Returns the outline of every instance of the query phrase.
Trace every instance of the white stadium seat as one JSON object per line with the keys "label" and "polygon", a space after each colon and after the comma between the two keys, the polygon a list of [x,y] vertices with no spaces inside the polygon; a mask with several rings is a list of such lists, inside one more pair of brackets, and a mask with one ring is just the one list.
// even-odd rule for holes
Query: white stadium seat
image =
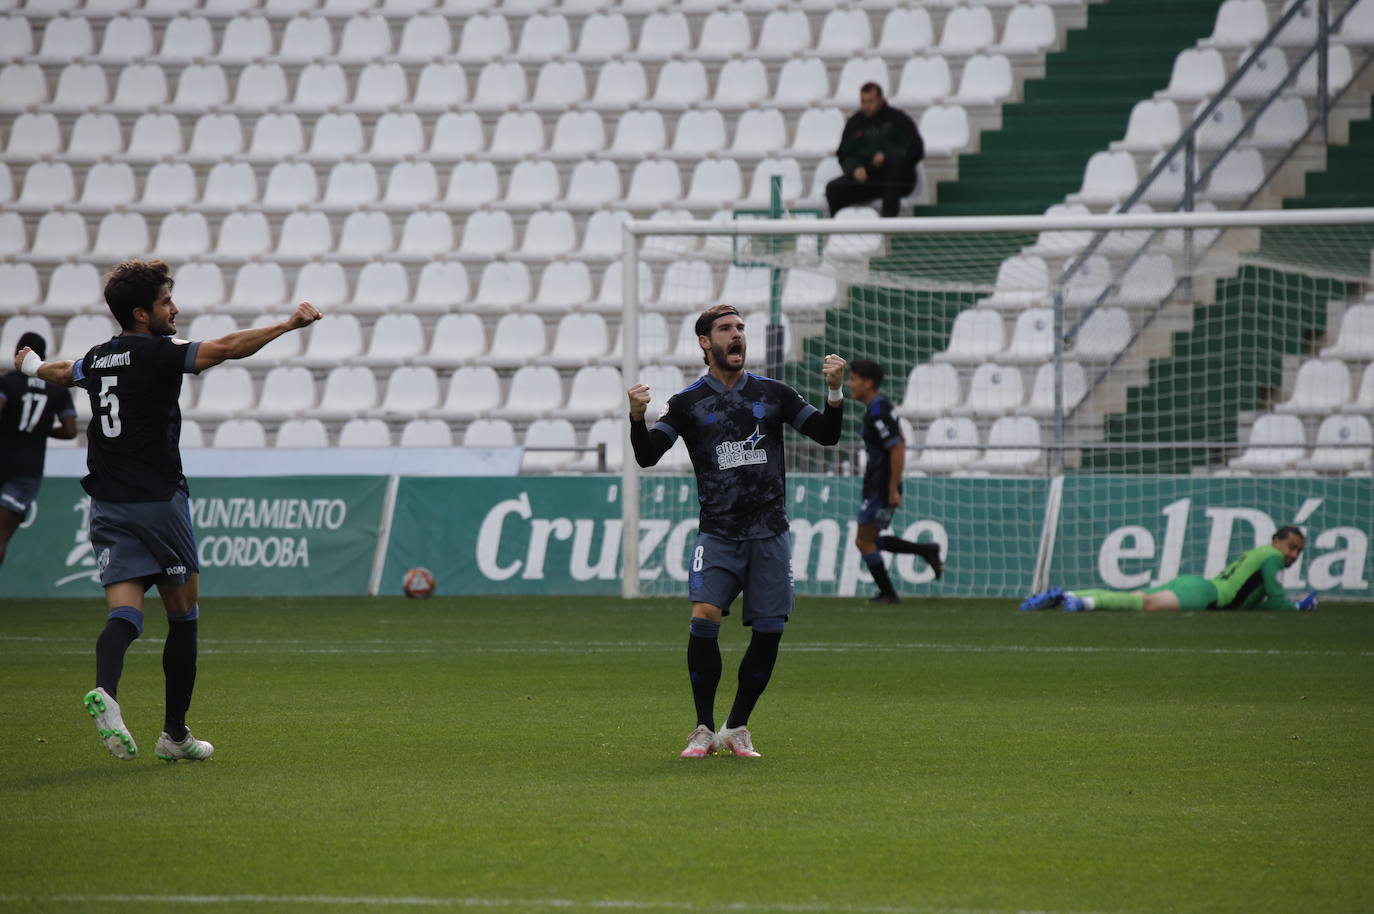
{"label": "white stadium seat", "polygon": [[385,391],[380,404],[373,412],[374,417],[383,418],[417,414],[438,407],[440,398],[440,388],[437,374],[433,368],[426,366],[403,366],[393,370],[388,377]]}
{"label": "white stadium seat", "polygon": [[[1028,403],[1017,412],[1031,416],[1048,416],[1054,414],[1055,364],[1047,363],[1037,370]],[[1064,361],[1062,369],[1062,398],[1065,411],[1072,411],[1087,393],[1087,382],[1085,370],[1080,363],[1072,361]]]}
{"label": "white stadium seat", "polygon": [[385,421],[374,418],[352,418],[344,423],[339,434],[338,446],[342,448],[356,447],[379,448],[390,448],[393,444],[391,433]]}
{"label": "white stadium seat", "polygon": [[361,118],[355,112],[334,112],[330,111],[320,116],[315,122],[309,152],[312,157],[329,160],[362,154],[365,144]]}
{"label": "white stadium seat", "polygon": [[561,380],[557,370],[549,366],[524,365],[515,371],[511,379],[504,404],[490,412],[493,417],[520,421],[547,417],[561,406],[564,401]]}
{"label": "white stadium seat", "polygon": [[945,101],[952,92],[952,79],[948,61],[942,55],[931,55],[923,57],[911,57],[904,64],[898,80],[897,89],[891,100],[892,104],[901,107],[924,107]]}
{"label": "white stadium seat", "polygon": [[586,263],[579,261],[560,261],[548,264],[544,269],[540,279],[539,288],[526,310],[555,313],[562,313],[585,305],[591,302],[595,295],[590,269]]}
{"label": "white stadium seat", "polygon": [[1374,302],[1349,306],[1343,315],[1335,341],[1332,346],[1323,349],[1320,354],[1322,359],[1374,360]]}
{"label": "white stadium seat", "polygon": [[[830,82],[825,62],[819,58],[809,57],[795,57],[785,62],[779,74],[773,99],[776,104],[784,106],[804,106],[819,102],[830,97]],[[857,96],[852,98],[842,99],[841,103],[845,108],[855,106]],[[839,145],[837,133],[835,145]]]}
{"label": "white stadium seat", "polygon": [[429,336],[429,348],[423,353],[414,357],[416,363],[446,368],[462,365],[471,361],[486,351],[486,337],[480,316],[468,313],[450,313],[440,317]]}
{"label": "white stadium seat", "polygon": [[679,117],[672,147],[672,153],[683,158],[698,158],[723,151],[726,145],[726,127],[724,118],[720,111],[710,108],[686,111]]}
{"label": "white stadium seat", "polygon": [[481,447],[494,448],[515,447],[516,443],[514,431],[510,423],[504,419],[481,418],[469,424],[465,430],[462,441],[462,447]]}
{"label": "white stadium seat", "polygon": [[400,448],[417,447],[451,447],[453,443],[452,429],[445,421],[438,419],[412,419],[402,428],[399,444]]}
{"label": "white stadium seat", "polygon": [[528,426],[524,438],[525,449],[521,464],[522,471],[541,472],[555,472],[566,467],[576,459],[578,452],[571,450],[545,450],[545,448],[577,447],[576,433],[570,421],[564,418],[537,419]]}
{"label": "white stadium seat", "polygon": [[305,350],[300,359],[301,364],[314,367],[336,366],[349,361],[363,352],[363,340],[360,322],[356,316],[349,314],[331,314],[329,320],[317,322],[305,331]]}
{"label": "white stadium seat", "polygon": [[[1248,437],[1249,445],[1241,455],[1229,461],[1229,468],[1259,472],[1277,472],[1287,469],[1306,455],[1306,436],[1302,421],[1299,417],[1292,415],[1265,414],[1256,418]],[[1282,447],[1259,447],[1254,445],[1285,445]]]}
{"label": "white stadium seat", "polygon": [[1307,359],[1298,370],[1291,397],[1275,407],[1275,412],[1302,415],[1327,415],[1335,411],[1351,399],[1351,384],[1350,373],[1345,363],[1335,359]]}
{"label": "white stadium seat", "polygon": [[611,366],[584,366],[576,371],[570,385],[567,403],[560,411],[561,416],[575,420],[588,420],[611,416],[619,411],[624,403],[626,386],[622,382],[619,369]]}
{"label": "white stadium seat", "polygon": [[1374,448],[1374,438],[1369,419],[1359,415],[1341,415],[1324,418],[1317,432],[1311,456],[1296,463],[1299,469],[1336,472],[1368,467]]}
{"label": "white stadium seat", "polygon": [[609,342],[609,333],[606,321],[599,313],[575,313],[564,316],[559,322],[554,335],[554,341],[548,353],[537,360],[541,363],[561,368],[578,368],[598,359],[606,353]]}
{"label": "white stadium seat", "polygon": [[444,403],[432,414],[447,419],[470,419],[485,415],[499,404],[501,392],[499,379],[494,369],[486,366],[464,366],[455,371],[450,379]]}
{"label": "white stadium seat", "polygon": [[1017,367],[984,362],[976,368],[970,380],[967,396],[961,408],[950,411],[956,414],[969,414],[981,416],[998,416],[1011,412],[1022,405],[1024,393],[1021,371]]}
{"label": "white stadium seat", "polygon": [[[316,383],[313,373],[307,368],[291,365],[280,365],[269,370],[263,380],[259,402],[254,412],[258,417],[287,419],[305,416],[316,404]],[[316,445],[295,444],[291,446],[327,446],[323,444]],[[278,447],[282,445],[279,430]],[[309,421],[319,423],[318,418]],[[323,424],[318,427],[323,431]],[[290,441],[293,435],[288,435]]]}
{"label": "white stadium seat", "polygon": [[979,363],[1001,352],[1004,347],[1004,329],[1001,317],[994,310],[973,308],[961,311],[954,322],[946,350],[935,354],[934,359],[940,361],[967,363]]}
{"label": "white stadium seat", "polygon": [[216,427],[211,446],[215,448],[262,448],[266,446],[266,435],[264,427],[258,420],[251,418],[237,418],[223,421]]}
{"label": "white stadium seat", "polygon": [[371,369],[361,366],[338,365],[330,370],[325,380],[320,402],[315,409],[315,416],[323,420],[333,420],[350,419],[374,407],[377,402],[377,386],[376,379]]}
{"label": "white stadium seat", "polygon": [[1003,416],[995,421],[990,428],[986,444],[990,446],[981,458],[971,464],[972,469],[996,473],[1023,472],[1042,457],[1040,446],[1041,439],[1039,423],[1034,419],[1023,416]]}
{"label": "white stadium seat", "polygon": [[976,426],[971,418],[944,416],[933,420],[926,431],[923,448],[909,465],[913,469],[931,472],[951,471],[965,468],[979,457],[979,439]]}
{"label": "white stadium seat", "polygon": [[477,363],[499,368],[514,368],[531,362],[545,353],[547,344],[545,322],[536,314],[509,313],[504,315],[498,320],[492,335],[491,346],[487,353],[477,358]]}
{"label": "white stadium seat", "polygon": [[324,423],[314,418],[296,418],[285,421],[278,429],[275,446],[281,448],[324,448],[329,446],[328,434]]}
{"label": "white stadium seat", "polygon": [[946,414],[964,400],[957,370],[951,364],[921,363],[914,366],[908,376],[904,393],[898,411],[901,416],[931,418]]}

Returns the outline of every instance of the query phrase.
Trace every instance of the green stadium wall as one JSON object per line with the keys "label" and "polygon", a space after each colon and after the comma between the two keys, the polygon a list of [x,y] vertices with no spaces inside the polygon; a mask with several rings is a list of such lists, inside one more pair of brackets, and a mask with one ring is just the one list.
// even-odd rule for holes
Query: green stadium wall
{"label": "green stadium wall", "polygon": [[[443,595],[543,594],[616,596],[620,591],[620,505],[618,477],[506,477],[428,478],[381,476],[199,479],[192,484],[192,511],[197,526],[205,596],[363,595],[374,585],[380,594],[399,594],[402,574],[413,565],[430,568]],[[1368,546],[1374,530],[1374,487],[1368,479],[1290,478],[1211,479],[1181,476],[1082,476],[1062,478],[912,478],[895,529],[906,537],[939,541],[950,559],[942,581],[909,555],[890,559],[899,588],[910,594],[1021,598],[1032,584],[1037,562],[1047,560],[1050,582],[1072,586],[1141,587],[1183,573],[1215,575],[1229,557],[1269,537],[1278,525],[1297,522],[1309,531],[1308,551],[1283,580],[1291,591],[1315,588],[1325,596],[1367,600],[1374,596],[1374,567]],[[98,571],[86,538],[87,499],[75,479],[47,479],[35,514],[13,540],[2,572],[8,597],[99,596]],[[795,475],[788,479],[788,506],[794,533],[794,577],[800,594],[826,596],[865,595],[872,586],[852,544],[860,481],[852,477]],[[651,477],[642,482],[641,582],[647,595],[685,596],[688,558],[696,531],[695,487],[690,477]]]}

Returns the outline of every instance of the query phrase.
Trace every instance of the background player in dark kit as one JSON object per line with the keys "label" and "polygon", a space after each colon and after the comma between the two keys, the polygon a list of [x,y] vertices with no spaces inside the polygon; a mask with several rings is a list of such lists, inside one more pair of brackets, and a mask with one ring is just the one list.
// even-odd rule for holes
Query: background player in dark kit
{"label": "background player in dark kit", "polygon": [[[77,435],[75,412],[70,393],[65,387],[14,371],[0,375],[0,564],[4,561],[9,541],[24,519],[41,486],[48,438],[71,439]],[[16,354],[29,347],[42,358],[46,356],[46,340],[38,333],[26,332],[19,337]]]}
{"label": "background player in dark kit", "polygon": [[908,541],[895,536],[880,536],[881,531],[889,527],[902,501],[902,482],[906,450],[902,431],[891,401],[880,392],[885,373],[878,363],[868,360],[857,360],[850,364],[850,376],[847,384],[851,395],[865,407],[861,434],[867,457],[862,492],[862,501],[857,520],[856,545],[880,592],[870,602],[894,604],[900,601],[882,559],[881,551],[919,555],[933,568],[937,579],[942,575],[943,567],[937,543]]}

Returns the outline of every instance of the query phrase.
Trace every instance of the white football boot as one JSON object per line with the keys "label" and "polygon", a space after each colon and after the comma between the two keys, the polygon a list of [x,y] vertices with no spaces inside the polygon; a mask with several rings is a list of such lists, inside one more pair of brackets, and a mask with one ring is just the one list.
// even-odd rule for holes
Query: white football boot
{"label": "white football boot", "polygon": [[180,742],[173,741],[165,731],[161,733],[155,748],[156,757],[168,762],[175,762],[182,759],[197,761],[202,761],[210,758],[214,752],[214,746],[207,741],[195,739],[188,729],[185,739]]}
{"label": "white football boot", "polygon": [[691,732],[686,748],[681,752],[680,757],[685,758],[702,758],[714,753],[718,746],[717,736],[706,725],[699,725]]}
{"label": "white football boot", "polygon": [[720,748],[730,752],[739,757],[761,757],[761,754],[754,749],[750,732],[744,725],[736,728],[724,728],[716,735]]}
{"label": "white football boot", "polygon": [[95,722],[101,742],[114,757],[123,760],[132,760],[138,755],[138,746],[123,721],[119,704],[102,688],[98,687],[85,694],[83,703],[87,712]]}

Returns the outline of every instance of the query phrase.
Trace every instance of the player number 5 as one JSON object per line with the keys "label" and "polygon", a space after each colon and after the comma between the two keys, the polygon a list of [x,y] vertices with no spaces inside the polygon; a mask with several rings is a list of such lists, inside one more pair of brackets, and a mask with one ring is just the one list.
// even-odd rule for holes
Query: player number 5
{"label": "player number 5", "polygon": [[113,391],[118,381],[117,377],[104,375],[101,379],[101,389],[99,395],[101,413],[100,417],[102,434],[106,437],[111,438],[118,437],[122,430],[119,414],[119,403],[118,398]]}

